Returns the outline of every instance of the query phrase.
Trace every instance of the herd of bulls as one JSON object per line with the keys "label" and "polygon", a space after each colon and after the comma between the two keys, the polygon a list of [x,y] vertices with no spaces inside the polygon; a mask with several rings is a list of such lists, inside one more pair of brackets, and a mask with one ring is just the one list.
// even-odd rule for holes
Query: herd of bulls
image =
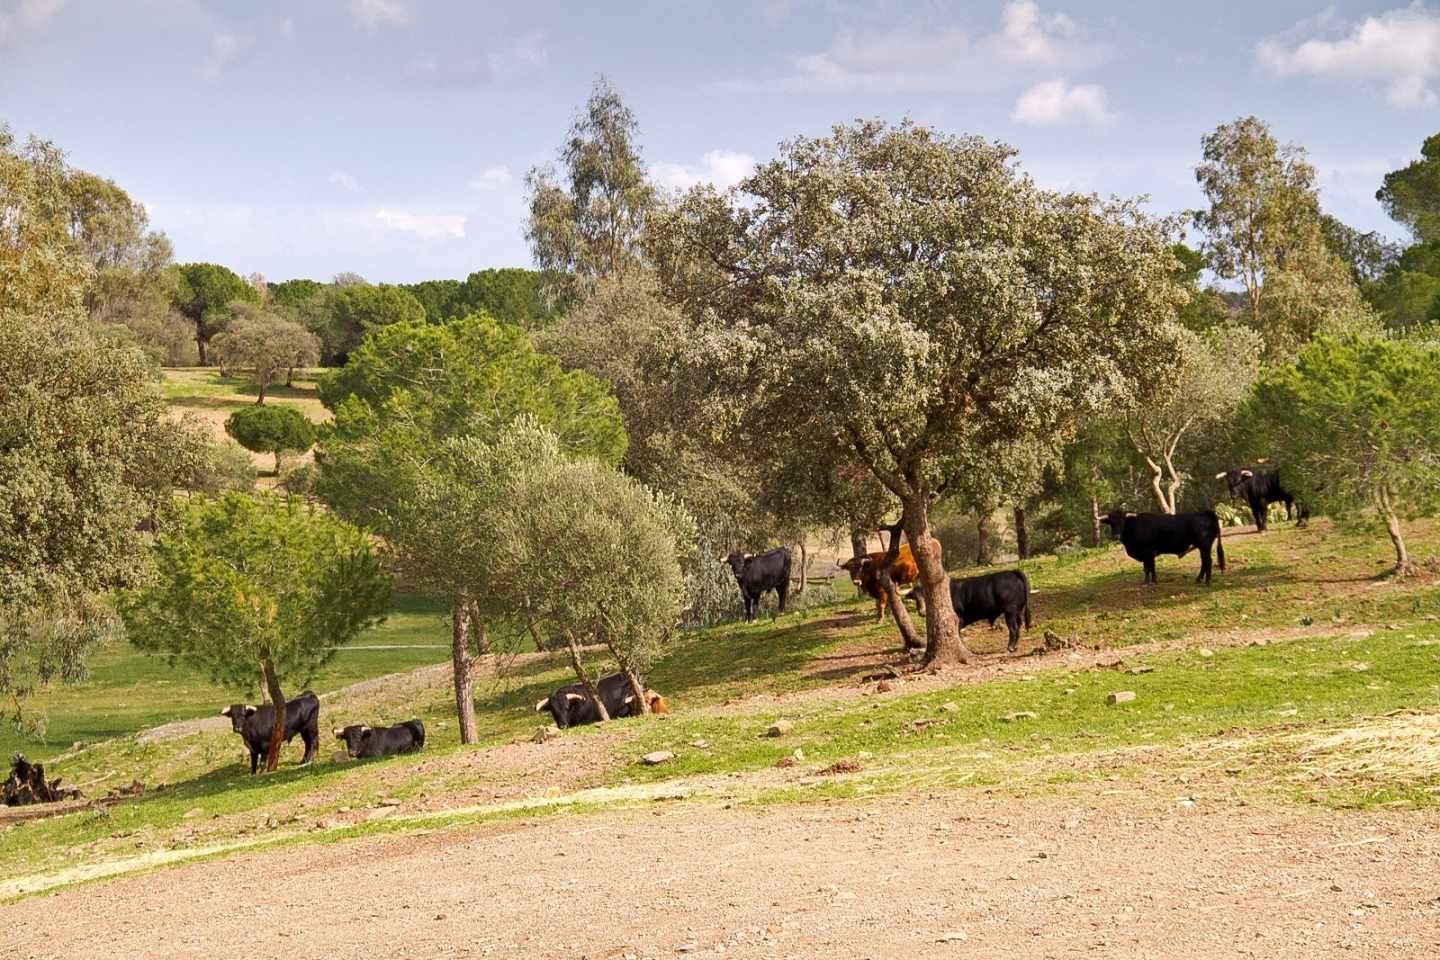
{"label": "herd of bulls", "polygon": [[[1219,519],[1213,510],[1170,515],[1114,511],[1096,518],[1108,526],[1129,556],[1144,566],[1146,584],[1156,583],[1155,559],[1162,554],[1182,557],[1192,549],[1199,551],[1202,565],[1196,582],[1211,583],[1213,548],[1220,571],[1226,566]],[[1008,631],[1008,651],[1016,651],[1022,628],[1031,628],[1030,582],[1022,570],[1005,570],[978,576],[950,579],[950,596],[961,627],[987,620],[992,627],[1003,617]],[[559,729],[592,723],[602,719],[596,698],[609,718],[636,716],[643,712],[630,679],[618,672],[596,682],[594,698],[582,684],[565,685],[535,705],[536,712],[548,712]],[[756,619],[763,594],[776,592],[780,612],[784,613],[791,577],[791,553],[783,547],[756,555],[736,551],[721,560],[730,567],[742,595],[747,621]],[[885,552],[873,552],[839,564],[863,592],[874,599],[877,620],[882,622],[891,599],[885,581],[898,592],[919,582],[919,568],[908,544],[903,544],[887,565]],[[1230,497],[1247,502],[1259,533],[1266,529],[1266,510],[1271,503],[1285,503],[1287,516],[1304,522],[1309,512],[1284,488],[1276,469],[1232,469],[1215,477],[1226,482]],[[425,741],[424,727],[418,719],[387,727],[352,725],[332,731],[351,758],[372,758],[421,750]],[[221,712],[246,742],[254,775],[273,738],[274,707],[234,704]],[[319,698],[307,690],[285,705],[283,736],[285,743],[300,735],[305,747],[302,766],[313,761],[319,746]],[[653,713],[668,714],[666,698],[646,687],[642,693]],[[911,590],[920,613],[924,614],[922,594]],[[931,547],[938,561],[942,545],[932,538]]]}

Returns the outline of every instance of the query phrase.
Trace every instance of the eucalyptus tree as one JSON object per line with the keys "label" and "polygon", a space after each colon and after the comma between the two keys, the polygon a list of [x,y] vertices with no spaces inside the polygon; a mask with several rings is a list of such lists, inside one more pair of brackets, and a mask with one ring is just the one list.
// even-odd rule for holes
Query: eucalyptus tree
{"label": "eucalyptus tree", "polygon": [[530,210],[526,233],[535,260],[541,270],[563,278],[623,277],[642,264],[641,239],[647,217],[656,206],[656,192],[647,179],[637,142],[638,122],[616,88],[602,76],[595,81],[588,102],[574,121],[559,154],[559,171],[549,166],[532,168],[527,177]]}
{"label": "eucalyptus tree", "polygon": [[929,510],[966,454],[1003,441],[1022,442],[1059,436],[1152,379],[1168,377],[1176,344],[1174,313],[1183,299],[1165,229],[1132,202],[1042,190],[1016,168],[1014,148],[975,137],[949,136],[922,126],[871,121],[836,128],[830,136],[796,138],[727,196],[701,186],[651,221],[652,248],[666,291],[686,317],[685,367],[699,385],[709,429],[729,439],[733,454],[761,462],[823,455],[831,469],[859,462],[899,501],[904,530],[919,565],[927,609],[926,662],[934,665],[967,659],[942,565],[930,548]]}

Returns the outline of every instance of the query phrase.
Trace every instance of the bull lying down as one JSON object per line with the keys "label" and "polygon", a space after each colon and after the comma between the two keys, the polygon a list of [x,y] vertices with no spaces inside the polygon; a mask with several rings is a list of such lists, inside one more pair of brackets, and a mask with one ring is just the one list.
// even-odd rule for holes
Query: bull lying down
{"label": "bull lying down", "polygon": [[1155,560],[1161,554],[1182,557],[1192,549],[1200,551],[1201,568],[1195,582],[1210,585],[1212,568],[1211,549],[1213,543],[1219,570],[1225,571],[1225,557],[1219,521],[1214,511],[1202,511],[1170,515],[1113,511],[1098,518],[1109,526],[1114,537],[1120,541],[1129,557],[1143,563],[1145,574],[1144,581],[1147,585],[1157,583]]}
{"label": "bull lying down", "polygon": [[[598,722],[600,718],[598,709],[582,684],[576,683],[559,688],[548,698],[534,705],[537,712],[549,712],[560,729]],[[642,711],[638,705],[633,691],[628,681],[621,672],[602,678],[596,685],[596,690],[608,716],[612,719],[641,715]],[[653,690],[646,688],[644,694],[654,714],[669,714],[666,699]]]}
{"label": "bull lying down", "polygon": [[[259,760],[267,754],[273,731],[274,709],[272,705],[255,706],[246,704],[233,704],[219,713],[231,719],[233,731],[241,735],[249,749],[252,775],[257,772]],[[299,733],[305,746],[301,766],[307,765],[313,761],[319,746],[318,720],[319,712],[319,699],[312,691],[304,691],[299,696],[286,702],[284,710],[283,740],[287,744]]]}
{"label": "bull lying down", "polygon": [[1017,649],[1022,621],[1026,629],[1031,628],[1030,590],[1028,579],[1022,571],[1014,570],[964,578],[951,578],[950,583],[951,600],[962,629],[969,624],[985,620],[993,627],[997,619],[1004,618],[1009,634],[1007,648],[1011,653]]}
{"label": "bull lying down", "polygon": [[376,758],[417,751],[423,748],[425,737],[424,727],[420,720],[412,719],[391,727],[372,727],[368,725],[349,725],[343,728],[331,730],[334,736],[345,743],[347,755],[352,758]]}

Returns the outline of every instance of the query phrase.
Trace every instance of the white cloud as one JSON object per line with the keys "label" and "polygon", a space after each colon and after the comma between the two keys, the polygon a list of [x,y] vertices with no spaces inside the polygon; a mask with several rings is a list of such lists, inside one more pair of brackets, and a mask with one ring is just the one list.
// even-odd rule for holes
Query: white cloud
{"label": "white cloud", "polygon": [[1115,117],[1108,107],[1108,98],[1103,87],[1093,84],[1081,84],[1073,85],[1062,79],[1038,83],[1020,95],[1010,115],[1013,121],[1034,126],[1055,126],[1079,123],[1101,126],[1111,123]]}
{"label": "white cloud", "polygon": [[18,42],[25,36],[41,29],[60,12],[67,0],[0,0],[0,49],[13,43]]}
{"label": "white cloud", "polygon": [[295,36],[295,27],[293,18],[285,17],[278,22],[277,29],[281,36],[286,40],[293,40]]}
{"label": "white cloud", "polygon": [[383,208],[375,212],[375,219],[388,231],[411,234],[423,240],[430,241],[465,238],[467,217],[462,214],[436,213],[421,213]]}
{"label": "white cloud", "polygon": [[352,175],[342,170],[335,170],[329,175],[328,180],[331,184],[347,192],[359,192],[361,188],[357,179]]}
{"label": "white cloud", "polygon": [[385,26],[402,26],[409,23],[412,17],[409,7],[403,0],[351,0],[350,9],[352,17],[366,30],[373,31]]}
{"label": "white cloud", "polygon": [[502,189],[513,183],[514,177],[508,166],[501,165],[484,168],[474,179],[470,180],[468,185],[473,189],[487,192]]}
{"label": "white cloud", "polygon": [[217,82],[228,68],[241,60],[250,52],[254,42],[253,37],[226,32],[219,32],[211,36],[210,51],[197,69],[199,76],[208,82]]}
{"label": "white cloud", "polygon": [[699,165],[692,165],[662,162],[652,164],[649,170],[650,178],[664,189],[675,191],[685,191],[701,183],[709,183],[722,191],[737,184],[752,173],[757,164],[755,157],[745,153],[727,150],[711,150],[704,154]]}
{"label": "white cloud", "polygon": [[1336,77],[1377,81],[1386,84],[1388,101],[1398,107],[1430,106],[1438,101],[1428,84],[1440,71],[1440,15],[1419,3],[1373,15],[1353,24],[1340,21],[1330,12],[1297,24],[1286,33],[1261,41],[1255,50],[1260,64],[1278,76],[1303,75]]}
{"label": "white cloud", "polygon": [[1045,14],[1034,0],[1012,0],[1004,6],[998,31],[974,36],[957,27],[894,28],[887,30],[841,29],[824,52],[795,57],[793,73],[780,82],[786,90],[814,93],[892,93],[912,91],[955,91],[993,86],[1015,75],[1042,69],[1082,69],[1104,60],[1105,50],[1088,39],[1080,26],[1064,14]]}
{"label": "white cloud", "polygon": [[548,64],[548,55],[540,34],[528,34],[502,49],[487,53],[471,54],[449,59],[425,58],[412,63],[408,72],[415,79],[443,86],[479,86],[505,79],[510,79],[540,70]]}

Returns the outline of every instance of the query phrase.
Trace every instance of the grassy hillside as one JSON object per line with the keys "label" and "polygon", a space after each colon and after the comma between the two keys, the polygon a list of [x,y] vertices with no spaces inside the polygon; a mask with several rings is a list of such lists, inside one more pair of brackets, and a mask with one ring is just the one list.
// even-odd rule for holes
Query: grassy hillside
{"label": "grassy hillside", "polygon": [[[431,735],[423,755],[362,763],[323,761],[300,770],[298,740],[275,775],[251,779],[238,738],[215,724],[180,729],[167,738],[125,736],[54,756],[53,769],[94,793],[139,777],[152,792],[101,817],[82,813],[0,832],[0,876],[51,875],[65,869],[132,869],[233,844],[290,843],[633,801],[661,793],[753,803],[830,798],[898,790],[985,789],[1012,795],[1084,789],[1097,780],[1184,783],[1186,794],[1308,799],[1341,804],[1434,804],[1440,780],[1440,576],[1432,559],[1424,575],[1403,582],[1376,577],[1385,546],[1371,536],[1337,532],[1322,519],[1303,531],[1286,524],[1264,535],[1227,533],[1228,570],[1208,589],[1192,584],[1196,558],[1162,561],[1159,587],[1142,588],[1140,569],[1116,547],[1029,562],[1037,619],[1018,656],[1004,656],[1005,631],[976,624],[966,632],[981,662],[936,676],[910,673],[892,627],[871,622],[868,602],[850,598],[760,623],[728,625],[682,637],[652,672],[650,683],[669,695],[675,715],[576,729],[545,745],[529,742],[538,722],[532,705],[569,676],[561,657],[532,654],[516,657],[477,685],[482,749],[458,746],[447,669],[444,665],[325,696],[321,726],[422,717]],[[122,731],[188,710],[200,717],[228,699],[171,676],[177,707],[116,716],[116,702],[142,702],[153,686],[132,665],[128,681],[67,691],[64,713],[52,703],[52,722],[68,730]],[[443,644],[438,612],[415,609],[391,621],[393,630]],[[1440,526],[1414,524],[1414,553],[1423,560],[1440,554]],[[344,652],[317,690],[331,690],[366,670],[342,671]],[[862,678],[889,667],[900,673],[884,692]],[[648,750],[673,750],[675,759],[652,768],[637,761]],[[1046,653],[1041,638],[1047,628],[1076,645]],[[782,717],[795,725],[785,737],[765,737],[765,726]],[[1134,691],[1131,703],[1107,705],[1107,693]],[[32,887],[0,884],[0,897]]]}
{"label": "grassy hillside", "polygon": [[[255,403],[257,392],[253,383],[244,376],[224,376],[214,367],[165,368],[162,389],[176,416],[187,416],[204,424],[218,440],[225,440],[224,421],[236,410]],[[330,415],[319,401],[316,383],[323,369],[298,370],[293,386],[276,385],[267,390],[266,403],[296,407],[315,423],[326,421]],[[273,471],[273,457],[265,454],[252,454],[255,464],[262,473],[261,484],[270,479],[262,475]],[[303,457],[290,459],[291,463],[305,463],[311,458],[308,453]]]}

